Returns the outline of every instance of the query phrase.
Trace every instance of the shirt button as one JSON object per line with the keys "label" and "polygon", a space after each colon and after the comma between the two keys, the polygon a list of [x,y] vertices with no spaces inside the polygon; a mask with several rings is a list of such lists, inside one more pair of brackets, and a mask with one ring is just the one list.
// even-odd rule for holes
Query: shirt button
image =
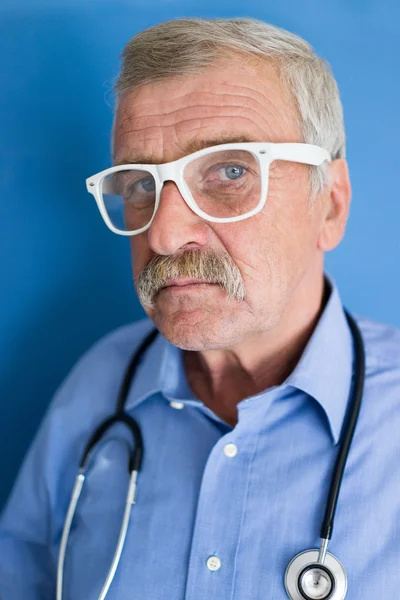
{"label": "shirt button", "polygon": [[224,452],[225,456],[229,457],[233,457],[237,454],[238,450],[237,446],[233,443],[227,443],[224,448]]}
{"label": "shirt button", "polygon": [[171,401],[170,404],[170,406],[176,409],[183,409],[184,407],[184,403],[176,401]]}
{"label": "shirt button", "polygon": [[208,567],[210,571],[215,571],[219,570],[221,566],[221,562],[219,558],[216,556],[210,556],[207,561],[207,567]]}

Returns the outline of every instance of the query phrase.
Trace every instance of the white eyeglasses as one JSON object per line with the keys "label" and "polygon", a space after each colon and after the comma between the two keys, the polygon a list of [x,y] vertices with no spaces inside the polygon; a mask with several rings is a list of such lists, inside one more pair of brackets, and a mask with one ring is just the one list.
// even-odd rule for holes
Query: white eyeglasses
{"label": "white eyeglasses", "polygon": [[158,165],[144,164],[126,164],[112,167],[102,171],[85,180],[88,192],[94,196],[103,219],[110,230],[119,235],[138,235],[150,227],[160,202],[161,191],[165,181],[174,181],[187,205],[192,211],[205,220],[218,223],[230,223],[249,218],[263,209],[267,199],[270,163],[275,160],[283,160],[318,166],[325,161],[332,161],[328,151],[318,146],[301,143],[268,143],[251,142],[247,143],[231,143],[213,146],[190,154],[178,160]]}

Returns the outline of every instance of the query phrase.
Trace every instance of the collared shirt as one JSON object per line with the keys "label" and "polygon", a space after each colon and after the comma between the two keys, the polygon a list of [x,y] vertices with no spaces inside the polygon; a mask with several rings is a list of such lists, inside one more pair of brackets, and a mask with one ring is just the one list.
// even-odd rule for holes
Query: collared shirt
{"label": "collared shirt", "polygon": [[[159,334],[143,357],[129,392],[126,410],[140,425],[144,441],[144,457],[124,548],[107,600],[285,600],[284,574],[290,560],[301,551],[319,546],[319,533],[353,377],[353,342],[336,286],[330,278],[333,291],[297,366],[282,385],[275,386],[238,403],[238,424],[232,428],[194,396],[184,373],[183,352]],[[101,340],[82,357],[57,392],[25,460],[0,523],[0,600],[54,600],[57,559],[64,520],[81,456],[91,431],[113,412],[122,377],[133,351],[154,326],[148,318],[116,330]],[[328,550],[338,557],[348,574],[348,600],[374,600],[399,597],[400,573],[400,330],[356,316],[366,345],[366,379],[362,406],[341,488],[333,534]],[[64,600],[96,600],[108,573],[120,529],[128,482],[127,449],[131,437],[124,425],[116,425],[101,441],[89,460],[86,480],[71,529],[64,567]]]}

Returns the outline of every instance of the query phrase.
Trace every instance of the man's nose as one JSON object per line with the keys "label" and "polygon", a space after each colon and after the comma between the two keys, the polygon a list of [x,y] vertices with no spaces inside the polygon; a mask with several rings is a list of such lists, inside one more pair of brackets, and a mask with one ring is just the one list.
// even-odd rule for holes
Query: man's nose
{"label": "man's nose", "polygon": [[173,181],[165,181],[160,196],[160,202],[152,223],[148,231],[148,237],[149,247],[156,253],[162,255],[173,255],[183,247],[188,245],[192,248],[196,246],[200,247],[208,244],[211,230],[207,222],[192,211],[180,193],[178,188]]}

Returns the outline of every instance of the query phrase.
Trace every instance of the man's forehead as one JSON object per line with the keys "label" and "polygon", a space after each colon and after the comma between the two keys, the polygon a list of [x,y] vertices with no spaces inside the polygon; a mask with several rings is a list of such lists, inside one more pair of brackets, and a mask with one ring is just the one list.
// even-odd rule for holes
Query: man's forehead
{"label": "man's forehead", "polygon": [[[256,66],[242,63],[241,70],[237,71],[237,64],[226,63],[223,69],[215,67],[191,77],[181,77],[174,80],[159,81],[141,86],[124,94],[117,108],[115,119],[113,165],[134,163],[157,164],[171,160],[175,160],[204,148],[226,143],[296,141],[297,127],[289,126],[290,131],[286,132],[290,137],[285,140],[285,130],[289,121],[293,121],[293,111],[292,100],[283,87],[279,77],[271,65]],[[163,144],[169,146],[168,159],[162,159],[159,153]],[[172,141],[166,139],[165,130]],[[201,120],[202,128],[196,126]],[[179,138],[175,137],[179,127]]]}

